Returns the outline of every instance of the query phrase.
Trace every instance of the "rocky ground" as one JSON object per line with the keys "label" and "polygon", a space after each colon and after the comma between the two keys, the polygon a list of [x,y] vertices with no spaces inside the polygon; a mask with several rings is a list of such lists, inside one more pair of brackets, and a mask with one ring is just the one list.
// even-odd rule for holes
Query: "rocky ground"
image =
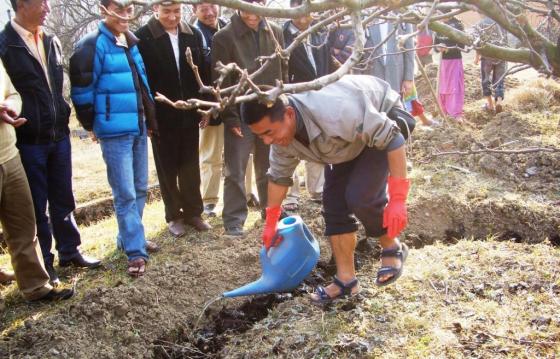
{"label": "rocky ground", "polygon": [[[560,153],[549,150],[560,147],[558,137],[560,85],[543,79],[529,84],[510,82],[505,112],[495,116],[482,111],[475,90],[477,72],[467,76],[467,125],[445,122],[440,128],[417,128],[409,151],[413,184],[410,199],[410,225],[402,238],[413,247],[403,276],[395,285],[381,290],[373,285],[378,264],[376,250],[365,248],[357,257],[362,292],[358,297],[323,309],[310,305],[306,293],[329,278],[332,273],[328,244],[321,234],[323,225],[319,205],[304,200],[300,214],[321,243],[322,258],[316,270],[296,292],[285,294],[209,302],[223,292],[255,279],[260,271],[257,256],[261,224],[256,211],[251,213],[246,239],[234,240],[223,237],[219,219],[213,220],[216,230],[202,235],[191,232],[184,239],[172,240],[161,223],[151,236],[162,245],[162,251],[152,258],[146,277],[133,281],[122,275],[124,258],[108,249],[105,268],[92,274],[69,273],[80,280],[75,284],[79,292],[77,298],[53,307],[22,302],[13,285],[1,291],[7,298],[1,324],[0,357],[57,358],[88,358],[143,357],[168,358],[357,357],[554,357],[560,355],[560,317],[557,309],[560,302]],[[148,206],[145,217],[161,216],[161,202]],[[111,219],[91,225],[106,227]],[[529,149],[534,152],[514,153]]]}

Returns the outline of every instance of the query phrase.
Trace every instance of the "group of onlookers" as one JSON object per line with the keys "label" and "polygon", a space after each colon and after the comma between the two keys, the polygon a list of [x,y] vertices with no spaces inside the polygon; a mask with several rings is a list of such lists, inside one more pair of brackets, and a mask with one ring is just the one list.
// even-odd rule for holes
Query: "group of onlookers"
{"label": "group of onlookers", "polygon": [[[71,96],[78,120],[100,146],[113,196],[118,228],[117,245],[128,257],[128,274],[136,277],[144,274],[150,252],[157,251],[159,246],[146,239],[142,219],[148,180],[148,136],[151,140],[169,232],[176,237],[184,236],[188,225],[201,232],[212,228],[202,217],[216,215],[223,154],[224,178],[222,215],[225,235],[242,237],[249,205],[259,206],[264,220],[266,207],[270,148],[242,121],[237,106],[229,106],[216,119],[195,110],[183,111],[153,100],[157,91],[172,101],[194,98],[214,100],[202,93],[193,68],[187,61],[186,49],[190,52],[204,84],[212,83],[220,77],[216,64],[234,63],[252,73],[261,66],[259,59],[275,54],[278,46],[286,47],[313,23],[310,14],[286,22],[282,28],[248,11],[238,11],[227,21],[219,17],[217,5],[203,3],[192,6],[196,19],[192,25],[183,20],[183,4],[168,0],[154,6],[154,15],[134,34],[129,29],[129,19],[135,14],[133,5],[123,6],[111,0],[99,0],[103,19],[96,29],[78,42],[70,59]],[[27,299],[64,299],[73,295],[73,290],[56,288],[59,282],[51,250],[53,237],[61,266],[98,267],[102,262],[79,253],[80,234],[73,216],[75,205],[72,188],[71,147],[68,127],[70,108],[63,96],[63,66],[61,46],[56,37],[43,31],[42,27],[50,10],[48,0],[11,0],[16,15],[0,34],[0,88],[3,101],[0,108],[0,216],[15,275],[0,271],[0,283],[15,279]],[[369,55],[356,72],[382,77],[402,97],[408,110],[428,125],[414,85],[414,42],[411,36],[404,45],[406,52],[398,48],[397,36],[413,32],[411,25],[384,22],[371,24],[366,31],[366,48],[372,48],[389,35],[389,40]],[[257,84],[274,86],[278,80],[291,83],[309,81],[335,71],[351,52],[352,36],[347,30],[330,33],[314,33],[294,50],[287,65],[279,58],[272,59],[266,70],[251,79]],[[435,42],[442,53],[440,76],[440,100],[447,114],[458,119],[462,116],[463,77],[460,46],[437,36]],[[494,103],[490,86],[506,70],[494,60],[482,58],[484,95],[489,97],[487,109],[498,111],[504,87],[497,86]],[[321,202],[324,182],[323,165],[306,161],[306,185],[312,200]],[[286,211],[297,211],[299,179],[295,176],[287,185],[293,185],[284,204]],[[222,79],[221,89],[233,86],[239,79],[239,73],[232,72]],[[252,193],[250,171],[253,164],[258,200]],[[451,17],[447,24],[460,29],[461,23]],[[302,5],[302,0],[290,0],[291,7]],[[244,0],[250,3],[264,3],[264,0]]]}

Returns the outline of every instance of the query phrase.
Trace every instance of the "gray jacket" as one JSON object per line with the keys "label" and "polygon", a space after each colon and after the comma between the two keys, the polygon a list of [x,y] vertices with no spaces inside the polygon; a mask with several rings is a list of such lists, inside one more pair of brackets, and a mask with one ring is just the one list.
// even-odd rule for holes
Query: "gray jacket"
{"label": "gray jacket", "polygon": [[319,90],[290,95],[289,96],[300,115],[306,129],[310,143],[308,147],[294,139],[289,146],[271,145],[269,177],[272,181],[281,184],[288,185],[297,165],[301,159],[324,164],[337,164],[349,161],[357,157],[366,146],[384,150],[400,131],[396,123],[385,115],[393,107],[403,108],[399,94],[390,88],[388,83],[378,78],[365,75],[346,75],[342,79]]}
{"label": "gray jacket", "polygon": [[[411,81],[414,80],[414,74],[415,58],[413,37],[408,38],[403,45],[405,49],[400,49],[398,45],[397,36],[401,36],[412,32],[412,26],[409,24],[399,24],[389,23],[387,35],[393,31],[394,26],[398,26],[396,33],[390,36],[386,44],[386,49],[387,53],[396,53],[385,57],[387,58],[380,57],[368,62],[367,59],[371,53],[366,53],[361,60],[367,62],[367,67],[362,70],[353,70],[356,73],[371,75],[378,77],[386,81],[391,85],[392,89],[400,93],[403,81],[407,80]],[[366,48],[372,48],[381,42],[380,24],[373,24],[368,27],[366,33],[367,37],[365,45]],[[383,47],[380,47],[372,56],[377,57],[383,54]],[[405,50],[409,50],[403,53],[398,53]],[[361,64],[356,67],[364,66],[365,65]]]}

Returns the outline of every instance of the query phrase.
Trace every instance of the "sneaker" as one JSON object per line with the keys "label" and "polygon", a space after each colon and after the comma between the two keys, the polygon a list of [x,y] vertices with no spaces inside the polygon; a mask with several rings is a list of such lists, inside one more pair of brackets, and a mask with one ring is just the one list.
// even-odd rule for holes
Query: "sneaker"
{"label": "sneaker", "polygon": [[238,237],[244,236],[245,233],[244,232],[242,227],[238,226],[234,226],[225,229],[225,233],[223,233],[227,236],[231,236]]}
{"label": "sneaker", "polygon": [[176,238],[183,237],[186,233],[186,228],[182,220],[173,220],[175,221],[170,221],[168,224],[168,229],[171,234]]}
{"label": "sneaker", "polygon": [[205,205],[204,208],[203,214],[209,217],[214,217],[217,215],[215,211],[216,205],[216,204],[211,203]]}

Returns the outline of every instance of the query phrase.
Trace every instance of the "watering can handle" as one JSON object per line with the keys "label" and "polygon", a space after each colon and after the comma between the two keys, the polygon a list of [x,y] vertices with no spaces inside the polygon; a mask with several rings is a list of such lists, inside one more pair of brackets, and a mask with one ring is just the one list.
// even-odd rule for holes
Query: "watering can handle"
{"label": "watering can handle", "polygon": [[275,246],[276,246],[277,242],[279,243],[283,239],[281,235],[277,233],[276,233],[272,239],[270,247],[271,248]]}

